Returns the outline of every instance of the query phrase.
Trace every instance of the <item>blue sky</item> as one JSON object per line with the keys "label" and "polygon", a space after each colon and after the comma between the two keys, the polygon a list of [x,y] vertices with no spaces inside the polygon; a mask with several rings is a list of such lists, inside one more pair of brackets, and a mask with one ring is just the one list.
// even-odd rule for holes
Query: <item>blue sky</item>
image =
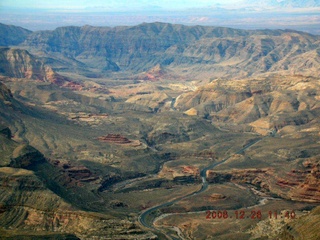
{"label": "blue sky", "polygon": [[133,9],[134,10],[145,7],[151,8],[174,9],[179,9],[199,7],[205,7],[212,6],[218,4],[229,4],[240,1],[238,0],[133,0],[68,0],[5,0],[0,0],[0,7],[28,8],[43,9],[66,9],[71,10],[94,9],[100,9],[121,10],[125,7],[125,10]]}
{"label": "blue sky", "polygon": [[[0,0],[0,22],[6,24],[20,26],[32,30],[51,30],[63,26],[81,26],[85,25],[102,26],[123,26],[136,25],[145,22],[166,22],[178,24],[195,25],[228,26],[227,27],[250,29],[262,29],[266,28],[281,29],[294,29],[320,35],[320,10],[319,0],[204,0]],[[298,10],[302,6],[312,6],[308,11],[304,9]],[[297,8],[289,8],[292,3],[297,4]],[[221,8],[217,8],[217,4],[220,4]]]}

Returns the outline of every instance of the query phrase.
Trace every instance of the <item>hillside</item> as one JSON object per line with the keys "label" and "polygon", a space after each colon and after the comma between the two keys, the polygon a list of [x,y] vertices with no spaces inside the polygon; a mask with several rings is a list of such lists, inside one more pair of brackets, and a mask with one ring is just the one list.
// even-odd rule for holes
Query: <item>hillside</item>
{"label": "hillside", "polygon": [[0,23],[0,33],[1,37],[0,42],[0,46],[12,46],[17,45],[21,43],[26,39],[28,35],[32,33],[31,31],[23,28],[11,25],[7,25]]}
{"label": "hillside", "polygon": [[[1,188],[0,207],[0,227],[1,239],[5,238],[26,239],[65,239],[94,238],[105,236],[123,238],[123,229],[135,229],[134,233],[125,236],[134,237],[137,232],[142,238],[148,238],[147,234],[143,232],[129,221],[123,221],[112,215],[87,211],[81,211],[71,199],[66,198],[66,194],[63,184],[67,184],[67,181],[63,182],[59,177],[61,173],[49,163],[47,161],[40,152],[28,145],[20,145],[9,138],[0,133],[1,144],[0,153],[1,158],[0,167],[0,184]],[[6,157],[12,155],[11,162],[6,162]],[[82,194],[87,195],[82,189]]]}
{"label": "hillside", "polygon": [[258,78],[239,80],[215,80],[208,84],[194,91],[180,95],[175,102],[175,108],[190,115],[196,115],[208,118],[218,122],[235,124],[239,125],[247,125],[247,130],[251,129],[260,133],[267,133],[270,129],[274,129],[285,132],[286,126],[302,126],[309,123],[317,123],[319,118],[319,82],[318,78],[298,76],[271,76]]}

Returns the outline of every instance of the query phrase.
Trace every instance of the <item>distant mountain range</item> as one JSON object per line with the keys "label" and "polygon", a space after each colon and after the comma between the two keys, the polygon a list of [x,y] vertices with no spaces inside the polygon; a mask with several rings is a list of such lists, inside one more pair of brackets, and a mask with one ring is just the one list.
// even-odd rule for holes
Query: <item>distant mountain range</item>
{"label": "distant mountain range", "polygon": [[167,22],[175,24],[223,26],[247,29],[262,29],[266,28],[277,29],[294,29],[320,35],[320,21],[319,17],[320,1],[316,0],[243,0],[223,2],[224,1],[171,1],[154,1],[139,1],[123,3],[119,1],[109,1],[100,5],[96,5],[92,4],[85,7],[65,8],[61,6],[54,9],[44,8],[46,9],[27,7],[12,7],[3,4],[0,9],[0,22],[24,27],[31,30],[52,30],[58,27],[71,25],[80,26],[87,24],[95,26],[129,26],[140,24],[144,22]]}
{"label": "distant mountain range", "polygon": [[[320,37],[301,32],[286,30],[260,30],[252,31],[218,27],[188,26],[156,22],[158,23],[146,23],[130,27],[94,27],[90,26],[76,27],[62,27],[52,31],[45,31],[29,32],[13,26],[0,25],[0,32],[7,32],[1,43],[5,46],[16,45],[20,42],[19,46],[30,51],[33,55],[37,55],[47,64],[59,71],[72,68],[82,72],[89,71],[104,73],[130,71],[136,74],[149,70],[159,64],[164,68],[171,69],[183,76],[196,76],[205,70],[217,77],[222,76],[248,76],[259,73],[286,71],[298,73],[306,71],[318,75],[320,66],[320,50],[319,45]],[[23,33],[16,35],[18,30]],[[13,37],[20,37],[19,41]]]}

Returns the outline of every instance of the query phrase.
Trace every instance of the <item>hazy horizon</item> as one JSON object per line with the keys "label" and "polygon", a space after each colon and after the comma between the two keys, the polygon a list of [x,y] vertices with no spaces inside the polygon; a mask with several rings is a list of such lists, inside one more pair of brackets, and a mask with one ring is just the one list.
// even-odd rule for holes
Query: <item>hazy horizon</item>
{"label": "hazy horizon", "polygon": [[10,0],[3,0],[0,6],[4,8],[32,9],[52,10],[87,11],[85,10],[94,11],[107,11],[107,10],[120,12],[123,11],[134,11],[138,10],[142,8],[152,8],[160,10],[181,10],[191,8],[196,8],[211,7],[217,5],[229,5],[233,3],[240,2],[242,0],[227,0],[223,1],[219,0],[200,0],[196,1],[188,0],[177,0],[173,1],[165,0],[161,1],[151,0],[138,0],[134,1],[126,0],[111,0],[107,1],[99,0],[68,0],[70,1],[57,0],[53,2],[44,1],[24,0],[8,1]]}
{"label": "hazy horizon", "polygon": [[214,0],[187,1],[183,0],[169,1],[170,0],[159,1],[153,0],[149,1],[145,0],[132,1],[124,0],[112,0],[108,1],[96,0],[92,1],[84,0],[73,0],[65,1],[59,0],[52,2],[47,1],[19,0],[14,1],[2,0],[0,3],[0,22],[6,24],[17,25],[33,31],[38,30],[52,30],[58,27],[71,25],[78,26],[88,25],[99,26],[103,26],[136,25],[145,22],[166,22],[175,24],[196,25],[205,25],[229,27],[245,29],[290,29],[308,32],[314,34],[320,34],[320,0],[269,0],[265,1],[239,0],[230,0],[226,1]]}

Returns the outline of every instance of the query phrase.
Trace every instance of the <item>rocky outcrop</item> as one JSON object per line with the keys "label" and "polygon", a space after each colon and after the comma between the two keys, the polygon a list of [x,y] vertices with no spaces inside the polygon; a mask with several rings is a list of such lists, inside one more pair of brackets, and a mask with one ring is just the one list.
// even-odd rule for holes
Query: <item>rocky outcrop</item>
{"label": "rocky outcrop", "polygon": [[4,135],[7,139],[11,139],[12,135],[10,128],[7,127],[0,124],[0,134]]}
{"label": "rocky outcrop", "polygon": [[232,181],[252,184],[256,186],[264,188],[268,190],[269,188],[268,184],[265,182],[272,172],[272,170],[270,169],[243,169],[235,170],[234,168],[234,170],[226,172],[226,171],[222,172],[216,171],[211,170],[207,171],[207,181],[210,183],[220,183]]}
{"label": "rocky outcrop", "polygon": [[97,139],[102,142],[112,143],[122,145],[133,147],[137,147],[142,146],[142,145],[141,141],[137,140],[132,140],[125,137],[119,134],[107,134],[109,135],[98,137]]}
{"label": "rocky outcrop", "polygon": [[165,74],[166,73],[162,66],[159,64],[156,65],[156,66],[152,68],[147,72],[146,72],[144,77],[141,78],[144,80],[148,80],[153,81],[160,80]]}
{"label": "rocky outcrop", "polygon": [[136,77],[136,80],[155,81],[157,81],[165,79],[179,79],[179,76],[171,71],[167,69],[161,64],[158,64],[156,65],[147,71],[140,74]]}
{"label": "rocky outcrop", "polygon": [[4,48],[0,48],[0,74],[4,76],[12,77],[17,78],[25,78],[39,80],[44,81],[46,78],[46,72],[47,70],[42,62],[25,50],[20,49]]}
{"label": "rocky outcrop", "polygon": [[100,178],[99,177],[92,173],[87,167],[83,166],[75,166],[75,165],[68,162],[64,162],[57,160],[50,160],[51,164],[59,168],[62,173],[68,178],[71,180],[67,181],[70,183],[73,182],[72,186],[73,185],[81,185],[78,183],[83,182],[90,182],[95,181]]}
{"label": "rocky outcrop", "polygon": [[41,153],[37,150],[29,145],[20,145],[13,151],[11,161],[9,166],[17,168],[27,168],[31,166],[32,165],[45,161],[45,159],[42,153]]}
{"label": "rocky outcrop", "polygon": [[54,72],[52,68],[44,64],[40,59],[26,51],[27,50],[8,48],[0,48],[0,75],[9,77],[14,78],[23,78],[36,80],[46,82],[50,82],[57,85],[71,88],[75,90],[81,90],[81,85],[77,83],[73,82],[66,78]]}
{"label": "rocky outcrop", "polygon": [[162,168],[158,175],[163,178],[172,181],[176,183],[199,183],[201,182],[200,171],[199,167],[190,165],[178,166],[180,167],[174,166],[169,166],[165,164]]}
{"label": "rocky outcrop", "polygon": [[180,176],[175,176],[173,179],[174,182],[182,183],[186,184],[191,183],[200,183],[201,181],[199,177],[200,176],[188,175],[184,175]]}
{"label": "rocky outcrop", "polygon": [[285,181],[281,181],[282,179],[278,180],[277,184],[284,188],[289,189],[289,193],[288,194],[291,199],[300,201],[313,202],[320,203],[320,162],[313,158],[314,159],[308,160],[303,162],[305,170],[293,170],[288,173]]}
{"label": "rocky outcrop", "polygon": [[33,147],[27,144],[20,144],[16,142],[11,139],[12,135],[11,130],[5,126],[0,124],[0,139],[1,143],[0,150],[0,167],[28,168],[42,162],[46,161],[43,154]]}
{"label": "rocky outcrop", "polygon": [[0,100],[10,102],[13,97],[12,93],[11,93],[10,89],[7,88],[4,84],[0,82]]}
{"label": "rocky outcrop", "polygon": [[107,142],[119,144],[127,144],[132,142],[132,141],[125,137],[120,135],[121,134],[107,134],[109,135],[99,137],[98,140],[102,142]]}
{"label": "rocky outcrop", "polygon": [[284,198],[298,201],[320,203],[320,164],[316,157],[304,161],[304,169],[292,169],[284,174],[275,172],[272,168],[264,169],[234,169],[230,171],[219,171],[207,170],[207,181],[210,183],[220,183],[232,181],[233,182],[250,184],[264,191],[274,193]]}
{"label": "rocky outcrop", "polygon": [[107,189],[112,185],[123,180],[123,178],[119,175],[106,175],[108,176],[104,176],[103,181],[102,179],[101,185],[98,189],[98,191],[102,192],[103,191]]}
{"label": "rocky outcrop", "polygon": [[192,166],[182,166],[182,172],[188,174],[195,175],[199,175],[200,173],[200,171],[198,167]]}
{"label": "rocky outcrop", "polygon": [[221,183],[230,181],[232,177],[232,174],[226,173],[222,173],[210,171],[208,171],[207,174],[207,181],[210,183]]}

